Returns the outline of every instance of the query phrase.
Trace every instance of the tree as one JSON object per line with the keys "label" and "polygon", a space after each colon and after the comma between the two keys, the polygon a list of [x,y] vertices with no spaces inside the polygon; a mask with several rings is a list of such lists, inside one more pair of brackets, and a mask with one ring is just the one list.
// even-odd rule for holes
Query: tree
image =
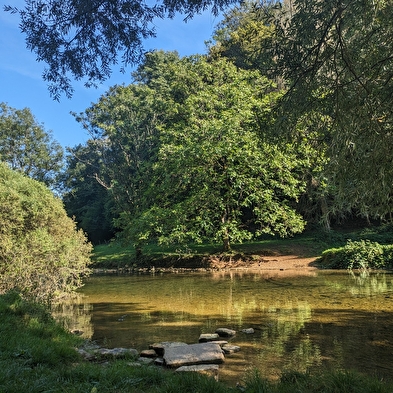
{"label": "tree", "polygon": [[81,231],[76,231],[74,222],[66,214],[61,201],[53,196],[52,192],[44,185],[8,168],[4,163],[0,163],[0,292],[16,289],[26,296],[42,301],[49,301],[55,297],[78,288],[81,284],[81,276],[87,274],[91,247]]}
{"label": "tree", "polygon": [[161,124],[160,110],[156,110],[154,92],[146,86],[137,84],[128,86],[116,86],[110,89],[108,93],[102,96],[98,102],[76,117],[94,137],[89,143],[89,147],[94,150],[99,162],[90,170],[94,175],[96,182],[110,194],[114,204],[112,211],[113,218],[117,218],[120,212],[127,211],[133,215],[142,210],[146,206],[145,191],[150,181],[152,164],[156,159],[159,141],[158,124]]}
{"label": "tree", "polygon": [[26,36],[26,46],[37,55],[37,60],[45,62],[48,66],[43,75],[44,80],[48,82],[51,95],[57,100],[63,92],[70,97],[73,91],[69,75],[78,80],[87,78],[86,85],[90,86],[103,81],[111,75],[111,67],[117,63],[120,55],[123,66],[138,63],[143,56],[143,39],[155,35],[154,24],[154,18],[171,18],[177,13],[183,13],[186,19],[210,7],[215,15],[226,6],[234,2],[234,0],[158,0],[150,3],[139,0],[106,0],[102,1],[88,0],[43,0],[39,1],[31,0],[25,0],[25,7],[20,9],[12,6],[3,7],[7,11],[19,14],[21,20],[20,29]]}
{"label": "tree", "polygon": [[114,213],[114,202],[112,194],[97,181],[97,174],[103,171],[103,163],[101,150],[96,149],[100,141],[94,140],[88,140],[85,145],[78,145],[73,148],[69,148],[65,167],[60,180],[64,188],[62,198],[66,211],[70,217],[74,217],[79,227],[87,234],[90,241],[94,244],[99,244],[109,240],[114,236],[115,230],[113,225]]}
{"label": "tree", "polygon": [[[278,234],[284,236],[301,231],[304,226],[303,220],[295,211],[293,205],[303,188],[302,181],[295,176],[296,169],[301,166],[290,146],[271,143],[265,131],[261,126],[268,119],[272,105],[278,94],[271,82],[256,72],[238,70],[235,66],[223,60],[211,62],[202,57],[192,57],[173,64],[162,73],[171,75],[171,79],[156,79],[156,86],[164,86],[165,99],[169,100],[174,114],[160,126],[160,145],[151,183],[147,193],[151,201],[150,206],[138,216],[134,217],[126,212],[122,215],[128,232],[137,242],[155,237],[161,242],[201,242],[205,240],[222,242],[225,250],[229,250],[231,242],[246,240],[263,233]],[[156,97],[163,93],[157,87]],[[152,86],[155,82],[151,78],[148,85]],[[171,93],[168,97],[167,85]]]}
{"label": "tree", "polygon": [[274,60],[273,51],[275,26],[269,16],[274,6],[271,2],[263,3],[252,1],[244,1],[239,6],[235,7],[224,13],[224,18],[218,25],[213,36],[213,40],[210,44],[209,53],[212,56],[226,57],[239,67],[246,69],[258,69],[263,75],[267,76],[272,75],[276,65]]}
{"label": "tree", "polygon": [[282,113],[287,129],[294,129],[299,119],[317,111],[321,116],[330,118],[328,132],[324,132],[328,146],[329,165],[326,172],[337,205],[342,210],[355,209],[363,215],[392,219],[393,203],[393,190],[392,153],[390,147],[393,143],[392,136],[393,113],[391,103],[393,91],[392,34],[393,3],[388,1],[325,1],[297,0],[291,14],[279,15],[276,21],[276,27],[278,72],[286,77],[290,89],[281,104]]}
{"label": "tree", "polygon": [[60,145],[52,139],[51,133],[45,131],[42,125],[38,123],[28,108],[19,110],[9,107],[4,103],[0,103],[0,161],[6,162],[11,168],[25,174],[34,179],[42,182],[49,186],[53,186],[63,163],[63,151]]}

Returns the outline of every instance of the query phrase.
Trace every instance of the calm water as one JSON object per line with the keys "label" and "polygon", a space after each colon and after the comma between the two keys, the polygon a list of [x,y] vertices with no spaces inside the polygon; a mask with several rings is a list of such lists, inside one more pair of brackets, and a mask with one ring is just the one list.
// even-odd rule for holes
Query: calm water
{"label": "calm water", "polygon": [[241,347],[241,352],[227,356],[225,364],[220,367],[219,380],[233,384],[241,380],[248,369],[257,367],[266,378],[277,379],[284,370],[306,371],[321,368],[352,369],[386,378],[393,378],[393,273],[351,274],[346,272],[318,271],[302,276],[291,276],[286,272],[273,272],[233,272],[124,276],[97,276],[89,278],[80,292],[81,298],[72,304],[64,304],[64,310],[69,319],[69,327],[83,330],[85,336],[106,347],[128,347],[144,350],[153,342],[170,341],[197,342],[201,333],[213,333],[218,326],[239,330],[252,327],[256,333],[249,335],[239,332],[230,342]]}

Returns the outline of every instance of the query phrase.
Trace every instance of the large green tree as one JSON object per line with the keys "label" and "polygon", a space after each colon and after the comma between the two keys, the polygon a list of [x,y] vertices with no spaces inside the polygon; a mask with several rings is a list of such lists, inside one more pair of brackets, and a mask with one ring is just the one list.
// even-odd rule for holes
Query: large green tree
{"label": "large green tree", "polygon": [[156,96],[171,102],[171,114],[160,126],[160,143],[158,155],[150,185],[146,195],[150,200],[150,205],[137,217],[124,212],[122,221],[127,224],[125,229],[137,242],[156,237],[161,242],[180,242],[212,240],[222,242],[224,249],[229,249],[231,242],[246,240],[263,233],[279,234],[283,236],[302,231],[304,222],[294,209],[294,204],[303,188],[303,182],[295,175],[302,164],[297,158],[291,146],[271,141],[263,124],[267,126],[271,109],[278,93],[272,83],[257,72],[239,70],[232,64],[224,60],[210,62],[203,57],[190,57],[173,63],[154,78],[149,71],[148,86],[156,86]]}
{"label": "large green tree", "polygon": [[[277,44],[277,23],[285,23],[293,10],[290,0],[280,3],[273,1],[266,2],[252,1],[245,1],[240,5],[224,13],[224,18],[217,27],[209,48],[209,54],[210,58],[225,57],[240,68],[258,70],[264,75],[273,78],[282,91],[286,91],[287,82],[284,78],[285,73],[277,69],[278,57],[275,52]],[[321,222],[328,227],[331,213],[329,209],[332,199],[325,171],[328,158],[326,151],[329,141],[329,136],[332,120],[322,108],[313,107],[299,115],[289,133],[283,131],[288,129],[288,117],[292,115],[293,109],[279,110],[275,126],[277,137],[282,140],[286,139],[292,146],[299,160],[305,160],[309,163],[303,167],[303,178],[306,182],[306,190],[300,198],[297,208],[312,226]],[[282,101],[277,101],[278,110]]]}
{"label": "large green tree", "polygon": [[0,163],[0,293],[14,289],[27,296],[42,301],[48,301],[59,295],[72,291],[81,285],[81,277],[88,272],[89,259],[91,247],[82,232],[76,230],[74,221],[68,217],[60,200],[53,196],[52,192],[43,184],[12,170],[5,163]]}
{"label": "large green tree", "polygon": [[101,1],[91,0],[25,0],[25,7],[4,6],[5,10],[20,15],[20,30],[26,35],[26,47],[35,53],[38,61],[44,61],[48,66],[43,75],[44,80],[48,82],[50,91],[53,97],[58,99],[62,92],[71,97],[73,91],[71,77],[78,80],[85,79],[88,86],[104,80],[110,76],[112,66],[118,63],[120,56],[124,68],[128,64],[137,64],[143,57],[143,39],[155,35],[154,20],[158,18],[172,18],[177,13],[183,14],[186,19],[208,8],[215,14],[236,0],[158,0],[149,2],[144,0],[105,0]]}
{"label": "large green tree", "polygon": [[45,131],[43,125],[38,123],[29,109],[27,108],[21,110],[12,108],[8,106],[4,103],[0,103],[0,161],[6,162],[12,169],[19,171],[34,179],[42,182],[49,186],[55,185],[56,177],[63,166],[63,148],[55,141],[54,141],[50,132]]}

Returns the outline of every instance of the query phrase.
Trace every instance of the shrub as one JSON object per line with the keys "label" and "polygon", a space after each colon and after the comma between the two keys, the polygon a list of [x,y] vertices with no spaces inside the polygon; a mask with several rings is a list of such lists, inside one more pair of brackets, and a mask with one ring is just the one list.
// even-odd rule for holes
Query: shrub
{"label": "shrub", "polygon": [[9,169],[5,164],[0,163],[0,294],[15,288],[25,296],[41,301],[49,301],[54,297],[73,290],[80,286],[82,275],[87,274],[90,261],[91,246],[82,232],[77,230],[74,221],[67,216],[62,204],[45,185]]}
{"label": "shrub", "polygon": [[378,243],[367,240],[354,241],[348,240],[347,244],[343,247],[329,249],[323,252],[320,261],[324,266],[335,269],[364,269],[373,268],[375,269],[393,266],[393,248],[390,244],[385,246]]}

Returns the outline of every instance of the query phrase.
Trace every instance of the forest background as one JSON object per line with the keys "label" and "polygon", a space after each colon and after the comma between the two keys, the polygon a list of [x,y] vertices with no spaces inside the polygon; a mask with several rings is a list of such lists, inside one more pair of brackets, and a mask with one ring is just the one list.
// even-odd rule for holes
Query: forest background
{"label": "forest background", "polygon": [[[368,223],[388,223],[392,220],[391,114],[392,75],[390,18],[393,6],[387,1],[313,2],[299,0],[295,2],[245,2],[227,11],[208,45],[208,54],[180,57],[177,53],[156,51],[145,53],[130,85],[113,87],[85,112],[73,115],[92,136],[86,143],[67,149],[65,166],[60,165],[61,149],[36,122],[28,110],[15,110],[3,104],[1,110],[2,132],[2,160],[31,177],[47,183],[62,199],[68,214],[73,217],[95,245],[116,238],[141,251],[143,246],[151,242],[161,244],[220,243],[225,251],[234,243],[259,239],[266,235],[290,236],[316,226],[329,227],[351,217],[361,217]],[[70,93],[69,81],[53,74],[51,94]],[[40,148],[31,148],[32,141],[41,141]],[[16,134],[14,124],[23,124]],[[75,63],[72,72],[79,69]]]}

